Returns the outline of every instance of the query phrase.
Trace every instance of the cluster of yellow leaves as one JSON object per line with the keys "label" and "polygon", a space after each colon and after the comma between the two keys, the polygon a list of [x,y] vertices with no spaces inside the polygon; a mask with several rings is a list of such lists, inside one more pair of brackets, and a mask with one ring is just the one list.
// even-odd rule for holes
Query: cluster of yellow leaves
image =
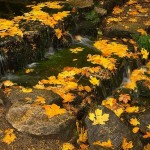
{"label": "cluster of yellow leaves", "polygon": [[10,36],[14,36],[17,35],[22,37],[23,35],[22,31],[19,29],[19,24],[16,23],[12,20],[0,19],[0,37]]}
{"label": "cluster of yellow leaves", "polygon": [[102,114],[102,110],[101,109],[97,109],[96,108],[95,113],[89,113],[89,118],[93,123],[91,124],[95,125],[99,124],[104,125],[105,123],[105,122],[109,121],[109,114],[103,113],[105,114]]}
{"label": "cluster of yellow leaves", "polygon": [[103,142],[97,141],[92,144],[94,145],[98,145],[103,147],[112,148],[113,147],[112,143],[110,139],[107,140],[109,141]]}
{"label": "cluster of yellow leaves", "polygon": [[62,150],[75,150],[75,147],[70,143],[64,143],[62,147]]}
{"label": "cluster of yellow leaves", "polygon": [[133,145],[132,141],[130,141],[128,142],[126,138],[123,138],[122,145],[123,150],[128,150],[133,148]]}
{"label": "cluster of yellow leaves", "polygon": [[111,42],[108,40],[98,40],[100,41],[96,41],[94,44],[94,45],[97,49],[101,51],[103,56],[107,56],[109,57],[113,55],[116,55],[122,58],[123,57],[128,57],[128,53],[127,52],[128,48],[127,45],[121,44],[119,44],[115,42]]}
{"label": "cluster of yellow leaves", "polygon": [[77,53],[83,51],[84,48],[80,47],[76,47],[78,48],[72,48],[69,50],[73,53]]}
{"label": "cluster of yellow leaves", "polygon": [[88,57],[87,61],[89,61],[93,64],[97,64],[102,66],[106,69],[111,70],[109,71],[113,71],[117,68],[115,66],[116,60],[117,59],[111,58],[107,58],[100,55],[94,55],[88,54],[88,56],[86,57]]}
{"label": "cluster of yellow leaves", "polygon": [[60,9],[64,7],[57,2],[42,2],[44,3],[39,3],[36,5],[29,5],[26,7],[31,7],[32,9],[38,11],[36,10],[40,10],[44,7],[47,7],[53,9]]}
{"label": "cluster of yellow leaves", "polygon": [[60,108],[61,107],[55,104],[51,104],[53,105],[45,105],[43,106],[46,112],[44,113],[49,117],[47,118],[52,118],[54,116],[66,113],[66,109]]}
{"label": "cluster of yellow leaves", "polygon": [[8,144],[12,143],[16,138],[15,134],[13,132],[15,131],[12,129],[8,129],[6,130],[5,131],[5,135],[3,139],[1,140],[4,142]]}

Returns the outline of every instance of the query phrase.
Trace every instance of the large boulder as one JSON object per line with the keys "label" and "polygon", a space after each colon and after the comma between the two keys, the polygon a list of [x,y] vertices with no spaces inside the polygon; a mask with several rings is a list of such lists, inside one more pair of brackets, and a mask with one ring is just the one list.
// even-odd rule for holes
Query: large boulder
{"label": "large boulder", "polygon": [[90,120],[88,115],[85,120],[88,131],[88,141],[91,146],[92,146],[94,142],[100,141],[101,142],[105,142],[109,140],[110,139],[112,143],[114,149],[121,149],[122,145],[122,142],[125,137],[129,143],[129,141],[132,141],[133,145],[133,150],[140,150],[142,149],[142,145],[141,142],[137,136],[133,135],[132,131],[129,128],[129,127],[124,124],[112,111],[107,108],[103,106],[97,106],[99,107],[95,107],[91,112],[95,112],[96,109],[98,109],[102,110],[102,113],[105,114],[109,114],[109,120],[104,123],[106,124],[99,124],[93,125],[91,120]]}
{"label": "large boulder", "polygon": [[11,125],[19,131],[24,133],[41,136],[44,135],[50,135],[51,137],[55,137],[60,138],[64,140],[69,140],[72,136],[73,138],[73,133],[75,130],[75,124],[76,120],[75,117],[68,113],[66,113],[54,116],[50,118],[45,114],[45,109],[44,109],[40,106],[28,104],[26,104],[19,102],[17,102],[13,104],[9,110],[6,116],[6,118]]}

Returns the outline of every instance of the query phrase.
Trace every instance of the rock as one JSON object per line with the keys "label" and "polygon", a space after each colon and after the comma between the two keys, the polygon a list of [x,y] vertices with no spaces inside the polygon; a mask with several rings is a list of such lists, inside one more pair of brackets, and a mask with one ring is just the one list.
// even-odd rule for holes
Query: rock
{"label": "rock", "polygon": [[26,104],[19,102],[17,102],[13,104],[9,110],[6,116],[6,118],[11,125],[19,131],[21,132],[39,136],[46,135],[50,135],[54,137],[58,137],[64,140],[70,139],[73,135],[73,131],[75,130],[75,124],[76,120],[74,116],[73,116],[68,113],[63,114],[55,116],[51,118],[47,118],[49,117],[45,114],[45,110],[40,106],[35,106],[30,104]]}
{"label": "rock", "polygon": [[91,112],[94,112],[94,110],[99,109],[101,109],[103,114],[105,114],[103,113],[109,114],[109,120],[103,125],[97,124],[99,125],[92,125],[92,121],[90,119],[89,121],[88,115],[85,120],[88,131],[88,141],[91,147],[94,144],[92,143],[98,141],[105,142],[109,140],[107,139],[110,139],[112,143],[114,149],[119,150],[117,149],[121,149],[123,138],[126,138],[128,142],[129,141],[132,141],[134,146],[133,149],[134,150],[140,150],[142,149],[142,145],[140,140],[139,139],[139,138],[134,135],[133,134],[131,130],[110,110],[107,108],[103,106],[97,106],[99,107],[95,107]]}
{"label": "rock", "polygon": [[146,110],[145,112],[139,114],[138,120],[140,121],[139,127],[140,129],[143,133],[150,132],[150,128],[149,130],[148,125],[150,125],[150,110]]}
{"label": "rock", "polygon": [[97,13],[101,16],[103,16],[107,15],[107,10],[102,8],[96,7],[94,8]]}
{"label": "rock", "polygon": [[140,34],[136,31],[139,29],[144,29],[148,31],[146,32],[150,32],[150,24],[148,21],[150,17],[150,3],[147,3],[145,0],[145,3],[140,2],[140,3],[137,7],[137,3],[131,5],[126,3],[127,4],[122,7],[120,7],[123,11],[119,13],[116,14],[112,13],[112,15],[107,17],[103,22],[103,34],[110,37],[130,37],[132,33],[133,34],[137,33]]}
{"label": "rock", "polygon": [[12,103],[14,103],[18,101],[23,101],[21,100],[25,101],[26,98],[30,98],[32,103],[33,102],[37,99],[38,96],[44,97],[42,98],[45,98],[46,104],[50,104],[54,103],[57,104],[61,104],[61,99],[59,95],[54,93],[55,92],[45,90],[33,89],[32,88],[32,92],[28,93],[23,92],[20,88],[16,87],[13,87],[12,86],[11,91],[7,99]]}

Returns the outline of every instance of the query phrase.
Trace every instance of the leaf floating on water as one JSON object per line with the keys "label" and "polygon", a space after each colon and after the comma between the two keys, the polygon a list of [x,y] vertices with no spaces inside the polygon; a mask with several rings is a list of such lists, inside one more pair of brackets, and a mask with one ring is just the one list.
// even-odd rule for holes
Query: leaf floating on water
{"label": "leaf floating on water", "polygon": [[91,124],[95,125],[99,124],[104,125],[106,121],[107,122],[109,119],[109,114],[103,113],[105,114],[102,114],[102,110],[101,109],[97,109],[96,108],[95,113],[89,113],[89,118],[93,123]]}
{"label": "leaf floating on water", "polygon": [[9,129],[5,130],[5,137],[1,140],[4,142],[8,144],[12,143],[16,138],[15,134],[13,133],[14,131],[14,129]]}

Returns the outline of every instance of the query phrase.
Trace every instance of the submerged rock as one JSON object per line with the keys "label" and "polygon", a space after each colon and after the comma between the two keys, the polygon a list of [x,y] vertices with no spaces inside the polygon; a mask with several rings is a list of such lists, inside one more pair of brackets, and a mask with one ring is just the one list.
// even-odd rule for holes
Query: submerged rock
{"label": "submerged rock", "polygon": [[107,113],[105,114],[109,114],[109,119],[105,124],[101,124],[93,125],[91,120],[87,116],[85,120],[88,131],[88,141],[90,145],[91,146],[92,146],[94,142],[98,141],[102,142],[106,142],[110,139],[112,143],[114,149],[119,150],[117,149],[121,149],[122,145],[123,138],[126,138],[128,142],[131,141],[132,141],[133,145],[133,150],[140,150],[142,149],[142,145],[141,142],[138,137],[135,136],[129,128],[129,127],[126,126],[112,111],[107,108],[103,106],[97,106],[99,107],[95,107],[91,112],[95,112],[96,109],[98,109],[102,110],[102,114]]}
{"label": "submerged rock", "polygon": [[75,117],[71,115],[68,113],[58,115],[51,118],[47,118],[49,117],[45,114],[45,110],[40,106],[28,104],[24,104],[19,102],[15,102],[9,110],[6,116],[6,118],[11,125],[19,131],[21,132],[39,136],[46,135],[50,135],[54,137],[62,138],[63,140],[67,140],[74,136],[73,132],[75,129],[75,121],[76,121]]}

